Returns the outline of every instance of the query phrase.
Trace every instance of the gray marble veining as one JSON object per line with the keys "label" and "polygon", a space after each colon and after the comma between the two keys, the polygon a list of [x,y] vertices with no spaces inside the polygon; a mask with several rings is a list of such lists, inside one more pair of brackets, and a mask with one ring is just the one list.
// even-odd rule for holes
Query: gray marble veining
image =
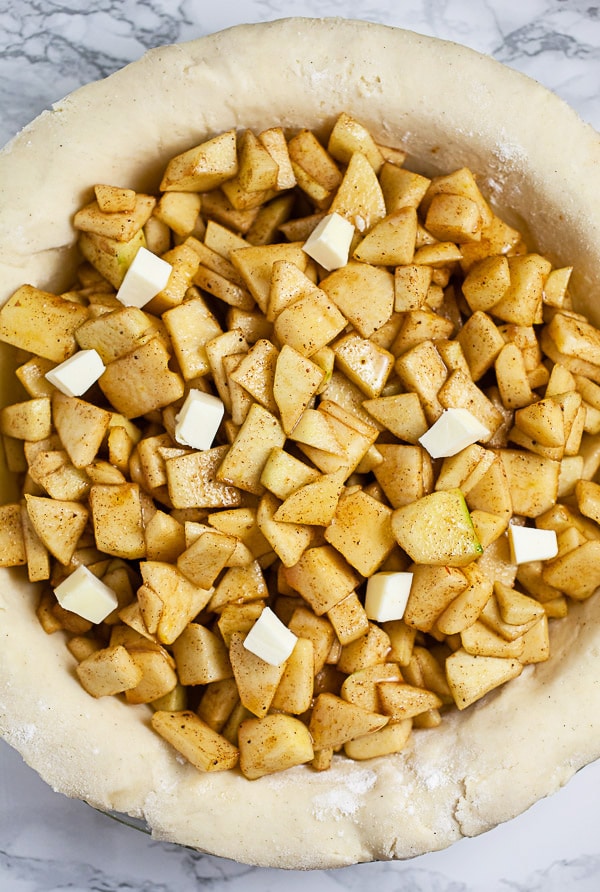
{"label": "gray marble veining", "polygon": [[597,98],[600,91],[600,5],[584,0],[535,0],[525,3],[490,0],[474,4],[464,0],[414,0],[398,3],[364,3],[359,0],[308,0],[296,4],[279,0],[241,0],[210,5],[200,0],[182,0],[176,4],[163,0],[103,0],[89,8],[85,2],[61,4],[42,1],[27,3],[19,1],[0,13],[0,101],[3,114],[0,123],[0,143],[6,142],[17,130],[54,101],[81,84],[105,76],[140,56],[147,49],[165,43],[186,40],[240,22],[263,21],[289,15],[340,16],[363,19],[409,28],[425,34],[452,39],[489,54],[546,84],[578,109],[594,126],[600,126],[600,112]]}
{"label": "gray marble veining", "polygon": [[[465,840],[451,849],[403,863],[363,865],[311,874],[252,868],[155,841],[139,831],[124,826],[80,803],[55,794],[4,744],[0,742],[0,891],[5,892],[190,892],[199,888],[237,892],[273,892],[283,887],[292,892],[312,886],[322,892],[378,887],[379,892],[558,892],[596,892],[600,886],[600,842],[596,829],[600,822],[600,765],[592,765],[580,772],[566,788],[513,821],[475,840]],[[464,43],[539,80],[571,104],[590,123],[600,130],[600,1],[587,0],[389,0],[225,0],[215,4],[200,0],[97,0],[92,5],[86,0],[0,0],[0,144],[4,143],[37,114],[80,84],[105,76],[159,44],[190,39],[240,22],[266,21],[288,15],[361,17]]]}

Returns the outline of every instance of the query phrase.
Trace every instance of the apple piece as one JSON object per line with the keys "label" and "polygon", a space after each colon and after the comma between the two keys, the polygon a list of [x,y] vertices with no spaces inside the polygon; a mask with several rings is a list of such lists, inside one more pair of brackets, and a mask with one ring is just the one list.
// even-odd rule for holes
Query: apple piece
{"label": "apple piece", "polygon": [[414,562],[432,565],[447,565],[453,567],[462,567],[473,561],[484,552],[476,536],[464,496],[459,489],[433,492],[410,504],[394,509],[391,518],[392,529],[398,543]]}

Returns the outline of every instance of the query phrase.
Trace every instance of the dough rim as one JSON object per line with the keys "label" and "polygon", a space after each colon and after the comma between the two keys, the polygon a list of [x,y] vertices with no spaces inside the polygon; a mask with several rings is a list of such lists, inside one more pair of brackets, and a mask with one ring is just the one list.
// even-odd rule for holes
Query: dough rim
{"label": "dough rim", "polygon": [[[558,263],[572,261],[578,268],[574,280],[584,311],[592,313],[600,288],[593,276],[600,263],[600,139],[565,104],[534,81],[464,47],[387,26],[337,19],[288,19],[257,25],[244,25],[187,43],[157,49],[103,81],[81,88],[35,120],[0,152],[0,301],[25,281],[48,289],[65,286],[74,241],[69,219],[97,181],[149,189],[166,157],[228,127],[285,126],[323,128],[345,109],[370,126],[382,142],[404,144],[428,172],[466,165],[482,176],[482,188],[526,222],[540,250]],[[145,818],[155,836],[252,865],[307,869],[336,867],[364,861],[407,858],[446,847],[462,837],[476,835],[516,815],[555,790],[600,753],[600,605],[595,597],[573,607],[568,618],[552,629],[553,660],[525,669],[521,676],[465,713],[448,716],[438,730],[417,732],[407,753],[359,764],[337,758],[331,771],[319,774],[305,767],[251,782],[232,772],[202,775],[183,762],[149,729],[148,712],[111,699],[94,701],[80,688],[61,635],[46,636],[35,620],[32,592],[18,572],[3,570],[0,591],[0,733],[53,788],[103,809],[112,809]],[[144,112],[150,84],[152,116]],[[239,828],[252,826],[251,839]],[[126,119],[127,129],[113,126]]]}

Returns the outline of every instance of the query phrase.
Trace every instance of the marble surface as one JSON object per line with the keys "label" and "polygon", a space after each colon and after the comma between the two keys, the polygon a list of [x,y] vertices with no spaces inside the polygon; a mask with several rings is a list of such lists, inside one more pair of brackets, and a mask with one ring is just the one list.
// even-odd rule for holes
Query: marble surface
{"label": "marble surface", "polygon": [[[269,892],[284,886],[290,892],[311,886],[321,892],[379,887],[380,892],[506,892],[513,889],[522,892],[596,892],[600,887],[600,763],[584,768],[565,788],[516,819],[476,839],[466,840],[445,851],[401,863],[371,864],[309,874],[250,868],[151,840],[148,836],[50,790],[6,744],[0,744],[0,891],[5,892],[118,892],[190,892],[199,888]],[[600,4],[594,0],[303,0],[225,0],[215,4],[202,0],[94,0],[11,0],[0,0],[0,145],[49,104],[83,83],[107,75],[154,45],[191,38],[242,22],[258,22],[290,15],[341,15],[392,24],[464,43],[536,78],[568,101],[588,121],[600,131]]]}

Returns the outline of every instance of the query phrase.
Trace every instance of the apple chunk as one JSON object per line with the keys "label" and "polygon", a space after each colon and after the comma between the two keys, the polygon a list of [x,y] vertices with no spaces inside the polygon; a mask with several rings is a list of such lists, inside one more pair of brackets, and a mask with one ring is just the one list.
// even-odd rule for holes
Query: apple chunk
{"label": "apple chunk", "polygon": [[457,489],[432,492],[412,503],[398,508],[392,513],[391,522],[394,535],[398,543],[416,563],[431,565],[459,567],[464,566],[477,558],[484,552],[476,536],[468,509],[462,492]]}

